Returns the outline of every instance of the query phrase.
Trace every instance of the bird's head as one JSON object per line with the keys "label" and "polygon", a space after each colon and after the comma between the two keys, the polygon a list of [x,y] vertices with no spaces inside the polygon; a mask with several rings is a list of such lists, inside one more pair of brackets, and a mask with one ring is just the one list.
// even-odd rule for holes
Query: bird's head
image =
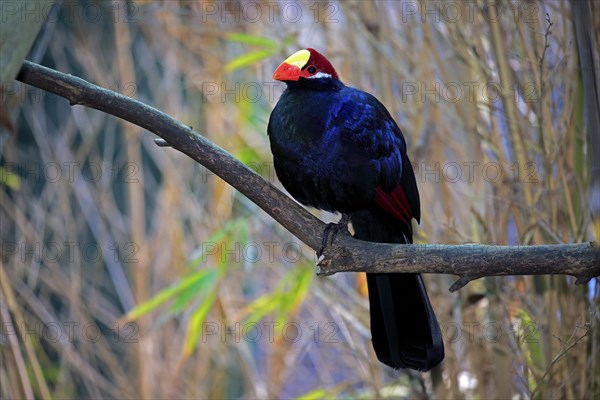
{"label": "bird's head", "polygon": [[329,61],[321,54],[312,48],[308,48],[295,53],[282,62],[273,74],[273,79],[286,82],[297,81],[304,79],[317,80],[331,79],[335,80],[339,80],[337,73]]}

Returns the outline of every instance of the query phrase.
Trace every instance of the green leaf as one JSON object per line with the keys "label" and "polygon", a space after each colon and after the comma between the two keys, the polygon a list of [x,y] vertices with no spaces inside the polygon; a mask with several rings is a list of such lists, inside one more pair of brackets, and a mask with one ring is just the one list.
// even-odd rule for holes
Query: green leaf
{"label": "green leaf", "polygon": [[328,392],[324,389],[318,388],[303,394],[297,397],[296,400],[311,400],[328,398]]}
{"label": "green leaf", "polygon": [[[250,163],[256,163],[260,158],[259,154],[251,147],[241,147],[235,154],[238,159],[243,163],[247,165],[256,172],[264,172]],[[255,170],[259,169],[259,171]]]}
{"label": "green leaf", "polygon": [[15,190],[20,190],[21,181],[20,177],[14,173],[4,168],[5,167],[0,167],[0,184],[3,184],[9,188]]}
{"label": "green leaf", "polygon": [[[214,243],[216,244],[224,240],[228,235],[237,231],[238,227],[241,222],[246,222],[239,218],[225,223],[223,227],[214,233],[205,243]],[[196,249],[193,253],[198,254],[187,263],[187,268],[193,268],[199,264],[201,264],[204,256],[203,252]]]}
{"label": "green leaf", "polygon": [[[339,394],[344,388],[348,386],[349,382],[342,382],[335,386],[325,389],[321,388],[317,388],[303,394],[297,397],[296,400],[302,400],[325,399],[330,399],[339,398]],[[382,396],[386,398],[396,396]],[[340,398],[346,398],[344,395]],[[383,390],[387,389],[384,386]]]}
{"label": "green leaf", "polygon": [[247,320],[250,321],[259,321],[266,315],[279,309],[280,300],[281,294],[276,288],[273,292],[263,295],[259,297],[250,304],[246,308],[249,313]]}
{"label": "green leaf", "polygon": [[305,266],[300,266],[289,271],[281,280],[272,292],[261,296],[247,306],[248,315],[247,320],[252,321],[258,321],[268,314],[274,312],[278,314],[276,318],[278,322],[285,323],[287,315],[304,300],[313,277],[312,269]]}
{"label": "green leaf", "polygon": [[147,301],[135,307],[124,317],[129,320],[134,320],[150,312],[166,302],[173,299],[179,294],[196,285],[203,283],[199,286],[203,286],[215,281],[214,280],[218,271],[213,269],[209,270],[202,270],[161,291]]}
{"label": "green leaf", "polygon": [[242,248],[243,247],[247,245],[249,241],[248,223],[245,221],[241,221],[239,222],[244,222],[238,225],[237,241],[238,239]]}
{"label": "green leaf", "polygon": [[196,346],[200,335],[202,331],[202,326],[217,297],[217,289],[215,287],[202,303],[194,312],[190,320],[184,346],[184,356],[188,356],[192,353]]}
{"label": "green leaf", "polygon": [[312,269],[303,267],[298,267],[293,269],[289,280],[291,288],[284,291],[281,302],[281,307],[283,311],[288,312],[292,311],[296,307],[303,301],[308,291],[308,289],[313,278],[313,274]]}
{"label": "green leaf", "polygon": [[245,67],[272,55],[275,50],[260,50],[250,53],[244,54],[235,58],[229,62],[223,67],[226,72],[231,72],[238,69]]}
{"label": "green leaf", "polygon": [[193,298],[198,297],[204,294],[203,292],[209,287],[214,284],[217,276],[217,271],[211,271],[214,273],[204,279],[200,280],[177,295],[175,300],[170,310],[172,313],[176,313],[182,310],[185,306],[189,304]]}
{"label": "green leaf", "polygon": [[[524,309],[520,308],[517,312],[520,322],[518,326],[518,341],[523,351],[523,355],[527,365],[534,371],[543,371],[545,366],[544,356],[541,344],[541,339],[539,327],[532,317]],[[529,384],[532,388],[536,386],[534,378],[534,374],[530,374]]]}
{"label": "green leaf", "polygon": [[225,39],[229,41],[242,43],[250,45],[266,47],[271,48],[277,48],[277,41],[273,40],[273,39],[255,36],[250,35],[242,33],[230,33],[225,35]]}

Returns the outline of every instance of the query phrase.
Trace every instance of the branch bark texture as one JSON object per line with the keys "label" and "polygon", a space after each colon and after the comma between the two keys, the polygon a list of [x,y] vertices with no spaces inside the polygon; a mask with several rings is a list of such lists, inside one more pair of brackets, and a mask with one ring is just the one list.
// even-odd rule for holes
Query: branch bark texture
{"label": "branch bark texture", "polygon": [[[532,246],[442,245],[413,245],[384,244],[361,241],[340,233],[332,245],[327,247],[319,261],[319,274],[326,275],[347,271],[374,272],[435,273],[455,274],[461,277],[449,290],[457,290],[471,280],[486,276],[554,274],[566,274],[576,276],[578,283],[583,283],[600,274],[600,249],[593,243]],[[22,82],[66,98],[73,105],[81,105],[99,110],[131,122],[159,136],[171,146],[187,155],[226,181],[251,200],[302,241],[315,250],[320,247],[325,224],[270,183],[225,151],[188,127],[165,114],[141,102],[92,84],[82,79],[25,61],[17,78]]]}

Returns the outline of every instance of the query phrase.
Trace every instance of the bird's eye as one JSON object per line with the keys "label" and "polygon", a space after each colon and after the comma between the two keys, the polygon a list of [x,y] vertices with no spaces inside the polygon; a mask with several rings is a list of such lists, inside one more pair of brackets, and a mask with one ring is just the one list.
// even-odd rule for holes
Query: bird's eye
{"label": "bird's eye", "polygon": [[317,70],[318,69],[314,66],[309,66],[307,70],[310,74],[314,74]]}

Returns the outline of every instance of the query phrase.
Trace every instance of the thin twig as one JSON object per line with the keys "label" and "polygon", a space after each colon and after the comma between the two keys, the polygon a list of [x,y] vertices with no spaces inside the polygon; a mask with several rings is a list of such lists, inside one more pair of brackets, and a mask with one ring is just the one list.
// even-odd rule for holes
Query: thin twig
{"label": "thin twig", "polygon": [[538,383],[530,395],[530,398],[534,398],[537,391],[544,382],[544,380],[551,370],[554,365],[564,357],[569,350],[575,346],[584,338],[588,335],[590,329],[588,324],[584,324],[585,333],[579,337],[572,341],[577,331],[580,327],[578,323],[576,327],[570,337],[566,342],[559,338],[556,338],[563,343],[561,350],[552,360],[550,364],[540,379]]}

